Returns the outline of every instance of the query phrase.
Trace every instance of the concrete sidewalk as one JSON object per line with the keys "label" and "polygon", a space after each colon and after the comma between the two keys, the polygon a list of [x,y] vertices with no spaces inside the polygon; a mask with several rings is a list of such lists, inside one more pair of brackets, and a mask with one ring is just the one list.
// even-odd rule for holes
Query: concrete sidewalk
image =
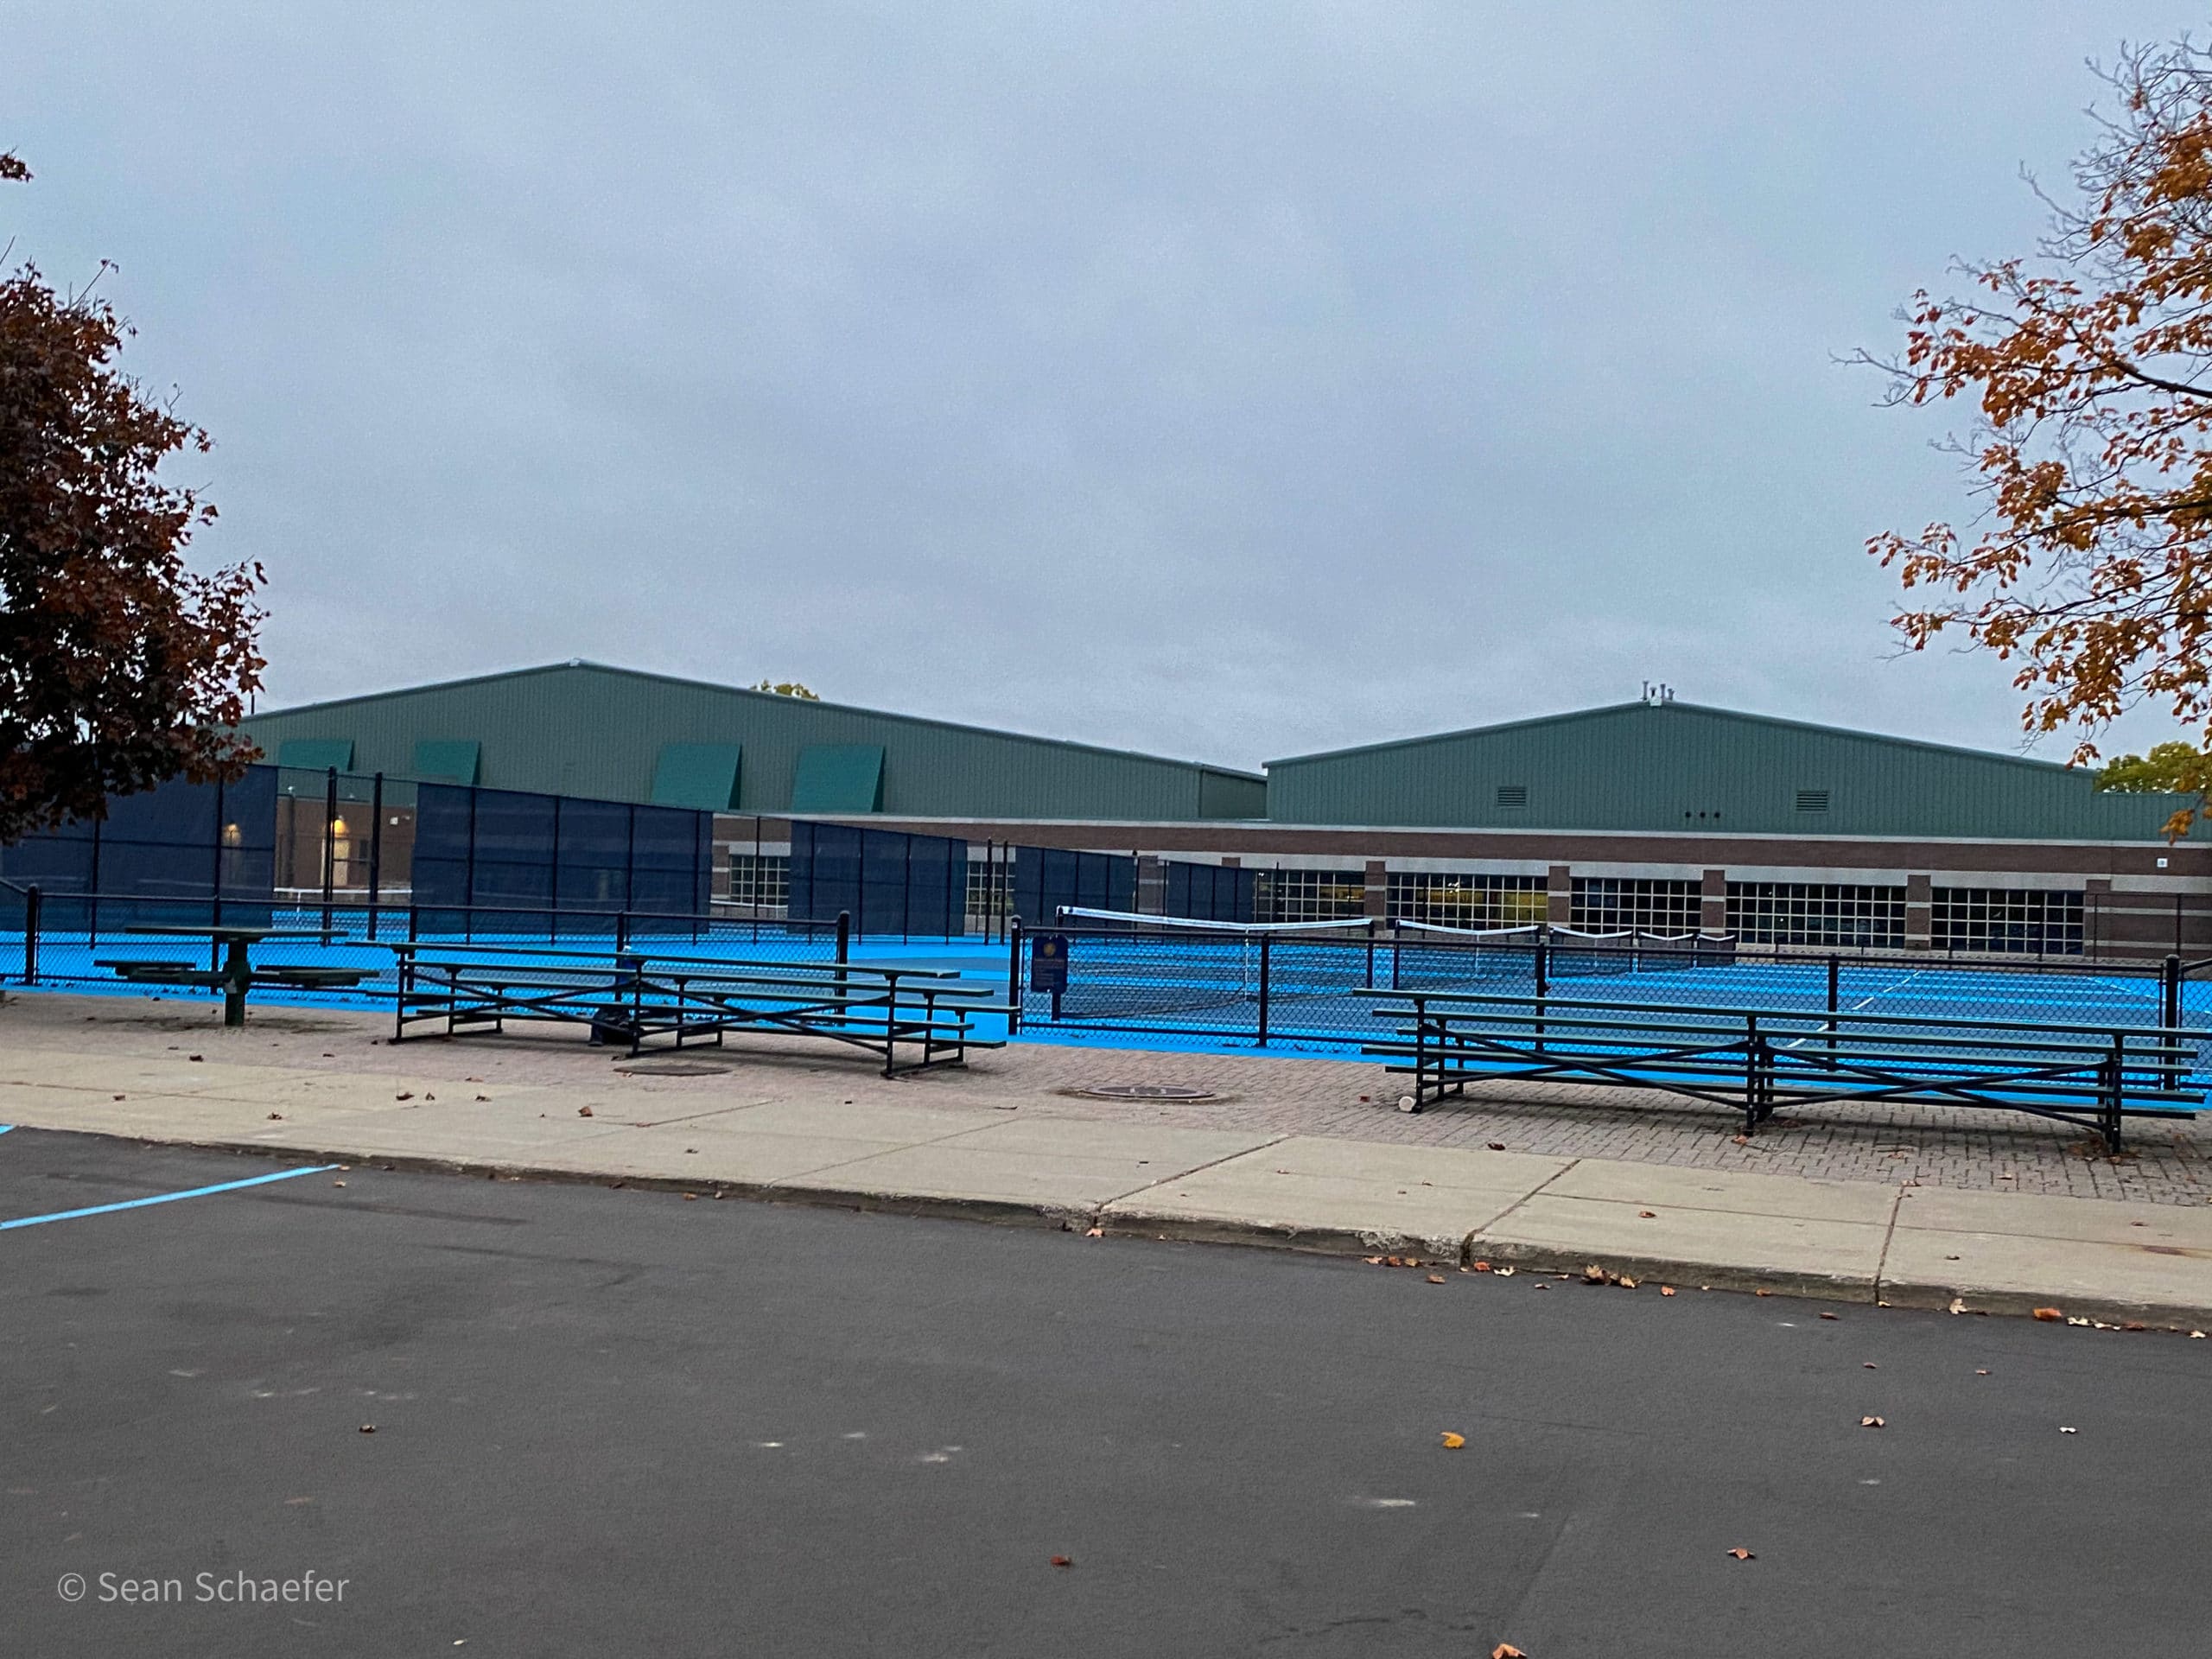
{"label": "concrete sidewalk", "polygon": [[1579,1157],[1179,1125],[1058,1114],[1052,1096],[1008,1100],[872,1089],[842,1060],[807,1075],[827,1080],[805,1093],[760,1086],[743,1064],[690,1086],[658,1090],[579,1046],[562,1081],[501,1082],[454,1071],[474,1061],[489,1076],[496,1044],[377,1049],[377,1068],[284,1064],[287,1042],[246,1044],[200,1030],[156,1052],[47,1023],[14,1029],[0,1055],[0,1122],[206,1147],[532,1178],[622,1182],[693,1193],[1030,1221],[1109,1234],[1137,1234],[1581,1273],[1592,1264],[1613,1277],[1999,1313],[2055,1306],[2074,1319],[2197,1329],[2212,1323],[2212,1207],[2055,1197],[1861,1180],[1840,1181]]}

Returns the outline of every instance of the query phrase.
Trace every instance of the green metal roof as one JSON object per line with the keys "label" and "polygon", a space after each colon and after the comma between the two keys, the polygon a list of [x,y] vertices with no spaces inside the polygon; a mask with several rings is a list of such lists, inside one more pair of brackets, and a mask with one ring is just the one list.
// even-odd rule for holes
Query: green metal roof
{"label": "green metal roof", "polygon": [[739,810],[791,811],[803,750],[855,746],[881,750],[879,810],[904,817],[1179,821],[1263,817],[1266,779],[1255,773],[1124,751],[575,661],[313,704],[251,716],[242,728],[268,753],[296,738],[351,741],[354,771],[418,777],[417,744],[465,738],[479,745],[475,781],[487,786],[650,802],[662,753],[672,744],[742,747],[744,764],[736,775]]}
{"label": "green metal roof", "polygon": [[1384,826],[1901,837],[2158,841],[2179,797],[2096,792],[2092,772],[2044,761],[1674,702],[1635,702],[1277,760],[1268,766],[1270,818],[1275,822]]}

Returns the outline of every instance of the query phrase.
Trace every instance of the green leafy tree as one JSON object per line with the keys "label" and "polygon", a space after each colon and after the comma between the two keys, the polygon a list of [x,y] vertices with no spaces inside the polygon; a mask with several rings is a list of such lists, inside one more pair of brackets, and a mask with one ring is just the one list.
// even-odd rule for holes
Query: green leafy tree
{"label": "green leafy tree", "polygon": [[[257,650],[259,567],[242,564],[202,575],[187,569],[181,554],[194,531],[216,517],[194,489],[163,481],[157,470],[173,454],[210,448],[207,432],[178,418],[114,366],[130,326],[91,292],[59,293],[28,263],[0,276],[0,844],[73,817],[101,817],[108,795],[138,791],[180,774],[199,780],[238,776],[257,753],[235,729],[265,663]],[[13,154],[0,154],[0,181],[27,181],[30,172]]]}
{"label": "green leafy tree", "polygon": [[2187,793],[2195,791],[2204,757],[2195,746],[2177,740],[2154,745],[2145,755],[2121,754],[2101,769],[2096,779],[2096,789],[2120,792],[2158,792]]}
{"label": "green leafy tree", "polygon": [[819,701],[818,695],[800,683],[794,682],[773,683],[765,678],[753,689],[756,690],[812,701]]}

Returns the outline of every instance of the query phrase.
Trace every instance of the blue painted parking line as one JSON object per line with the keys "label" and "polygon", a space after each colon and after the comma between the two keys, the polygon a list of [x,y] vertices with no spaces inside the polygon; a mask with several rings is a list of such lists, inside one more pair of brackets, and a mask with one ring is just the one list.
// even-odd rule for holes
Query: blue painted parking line
{"label": "blue painted parking line", "polygon": [[0,1221],[0,1230],[3,1230],[134,1209],[248,1188],[334,1169],[339,1166],[327,1165],[280,1171],[232,1181],[173,1192],[37,1216]]}
{"label": "blue painted parking line", "polygon": [[0,1124],[0,1134],[4,1134],[12,1130],[15,1126],[8,1124]]}

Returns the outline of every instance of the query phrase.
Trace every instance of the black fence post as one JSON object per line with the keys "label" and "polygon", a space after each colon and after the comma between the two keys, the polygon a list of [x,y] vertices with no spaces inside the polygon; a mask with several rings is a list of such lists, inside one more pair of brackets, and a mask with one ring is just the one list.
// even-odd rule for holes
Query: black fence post
{"label": "black fence post", "polygon": [[372,943],[377,939],[381,886],[381,842],[384,823],[383,798],[384,774],[380,772],[372,775],[370,838],[368,859],[368,892],[367,938]]}
{"label": "black fence post", "polygon": [[1837,1022],[1834,1017],[1840,1009],[1840,957],[1832,953],[1827,958],[1827,1011],[1829,1016],[1826,1025],[1828,1053],[1833,1059],[1836,1048]]}
{"label": "black fence post", "polygon": [[1269,1029],[1272,935],[1263,933],[1260,938],[1257,1014],[1257,1046],[1264,1047],[1268,1044]]}
{"label": "black fence post", "polygon": [[626,950],[629,942],[628,912],[625,909],[616,912],[615,924],[615,948],[618,953]]}
{"label": "black fence post", "polygon": [[211,926],[220,927],[223,924],[223,869],[224,859],[223,829],[225,819],[226,784],[219,778],[215,784],[213,834],[213,879],[212,886]]}
{"label": "black fence post", "polygon": [[1541,934],[1535,945],[1533,968],[1535,995],[1540,998],[1548,995],[1548,957],[1549,945],[1547,938]]}
{"label": "black fence post", "polygon": [[336,839],[334,828],[338,817],[338,774],[335,766],[327,769],[321,891],[321,925],[326,934],[331,930],[333,920]]}
{"label": "black fence post", "polygon": [[[2182,963],[2178,955],[2168,955],[2162,968],[2161,1024],[2171,1033],[2182,1027]],[[2177,1038],[2161,1038],[2161,1047],[2166,1051],[2169,1063],[2162,1069],[2163,1086],[2169,1090],[2179,1087]]]}
{"label": "black fence post", "polygon": [[1008,980],[1009,1036],[1020,1031],[1023,1001],[1021,964],[1023,948],[1023,927],[1019,917],[1009,917],[1006,933],[1009,943]]}
{"label": "black fence post", "polygon": [[849,912],[840,911],[836,921],[836,961],[842,965],[849,960],[849,945],[852,934],[852,918]]}
{"label": "black fence post", "polygon": [[38,961],[42,907],[42,891],[38,884],[29,884],[25,891],[24,953],[24,969],[23,982],[28,985],[36,984],[38,977]]}

